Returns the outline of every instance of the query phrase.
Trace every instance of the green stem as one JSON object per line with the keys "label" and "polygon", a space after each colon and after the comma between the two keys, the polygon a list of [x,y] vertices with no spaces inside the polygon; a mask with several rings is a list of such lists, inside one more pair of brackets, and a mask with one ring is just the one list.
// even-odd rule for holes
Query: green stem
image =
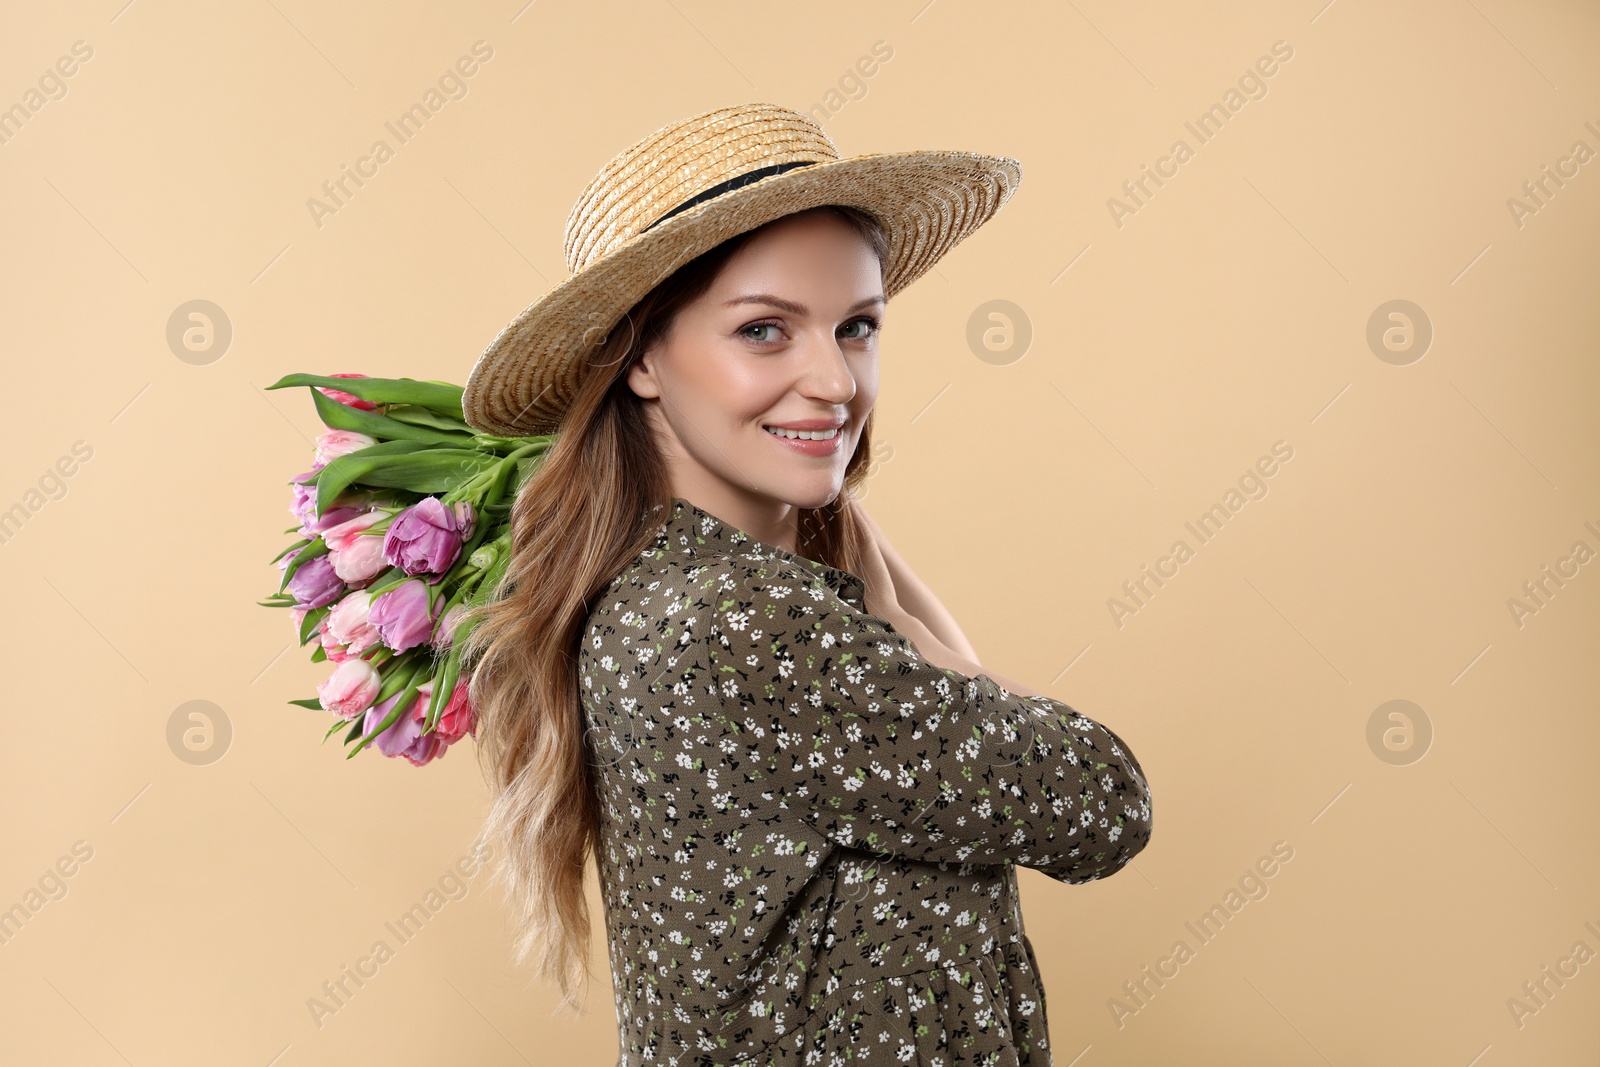
{"label": "green stem", "polygon": [[379,704],[415,681],[420,672],[432,668],[427,656],[420,656],[413,660],[400,660],[390,671],[381,684],[379,692],[374,700],[374,704]]}
{"label": "green stem", "polygon": [[474,437],[476,441],[495,451],[507,448],[519,450],[531,447],[543,449],[548,448],[553,438],[549,435],[534,438],[522,437],[505,437],[475,432]]}
{"label": "green stem", "polygon": [[416,671],[411,674],[400,696],[385,717],[374,730],[362,737],[347,754],[346,758],[351,758],[392,726],[414,701],[423,682],[422,675],[431,671],[431,664],[424,656]]}
{"label": "green stem", "polygon": [[450,700],[457,683],[460,667],[459,650],[453,646],[432,694],[424,726],[424,732],[431,732],[435,729],[444,709]]}
{"label": "green stem", "polygon": [[[492,495],[494,485],[503,485],[519,459],[545,451],[549,447],[548,442],[535,442],[522,445],[509,453],[493,466],[477,473],[461,484],[441,496],[441,502],[447,505],[456,501],[474,499],[484,495],[483,487],[487,486]],[[495,495],[493,503],[499,500]]]}

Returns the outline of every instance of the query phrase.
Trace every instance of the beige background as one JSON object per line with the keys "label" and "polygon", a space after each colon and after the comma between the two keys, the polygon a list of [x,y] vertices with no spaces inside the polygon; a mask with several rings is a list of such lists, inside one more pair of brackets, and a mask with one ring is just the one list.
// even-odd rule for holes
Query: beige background
{"label": "beige background", "polygon": [[[428,768],[317,745],[327,716],[284,703],[311,694],[324,669],[291,644],[288,616],[253,605],[275,586],[289,490],[320,428],[305,390],[263,392],[282,373],[348,371],[460,381],[501,324],[564,274],[560,239],[569,204],[607,157],[658,126],[718,105],[757,99],[813,111],[844,153],[954,146],[1020,157],[1026,178],[1008,207],[889,307],[872,510],[969,631],[985,662],[1105,721],[1130,741],[1151,778],[1156,827],[1151,847],[1115,879],[1073,888],[1024,871],[1025,915],[1044,970],[1056,1064],[1594,1064],[1600,1042],[1600,863],[1596,860],[1600,482],[1596,433],[1600,191],[1600,12],[1586,1],[1156,5],[825,4],[794,10],[682,0],[631,5],[109,3],[12,9],[0,40],[0,106],[39,104],[0,147],[8,404],[0,508],[20,507],[0,546],[8,597],[0,907],[40,905],[0,949],[0,1062],[23,1064],[612,1064],[616,1033],[600,925],[587,1015],[551,1019],[552,995],[510,964],[500,891],[479,873],[403,945],[384,926],[439,887],[476,835],[486,796],[469,747]],[[481,39],[494,55],[338,212],[315,223],[307,204]],[[166,336],[175,309],[200,298],[223,309],[232,342],[181,359]],[[1293,53],[1205,144],[1186,129],[1281,40]],[[1420,307],[1434,338],[1383,360],[1367,340],[1368,318],[1393,299]],[[395,955],[320,1027],[307,1002],[384,939]],[[196,699],[221,709],[207,765],[179,759],[168,722]],[[1107,202],[1182,139],[1193,155],[1119,226]],[[1194,554],[1120,626],[1108,604],[1183,539]],[[1509,202],[1581,143],[1584,165],[1519,225]],[[1369,721],[1390,700],[1412,701],[1410,749],[1369,742]],[[1571,576],[1520,624],[1509,604],[1547,565]],[[1227,495],[1278,442],[1291,453],[1250,497]],[[1204,944],[1185,924],[1230,901],[1238,911]],[[970,346],[972,323],[1015,327],[1009,350]],[[1237,509],[1203,545],[1184,524],[1230,502]],[[1141,1005],[1123,991],[1149,965],[1171,976]],[[1245,877],[1278,841],[1293,857],[1257,883]],[[1564,965],[1571,976],[1536,1003],[1522,986]],[[29,97],[63,55],[65,95]]]}

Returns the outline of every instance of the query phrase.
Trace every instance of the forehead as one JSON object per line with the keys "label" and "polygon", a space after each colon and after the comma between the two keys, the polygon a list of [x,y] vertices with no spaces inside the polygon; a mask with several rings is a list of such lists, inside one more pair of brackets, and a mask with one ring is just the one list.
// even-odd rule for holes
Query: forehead
{"label": "forehead", "polygon": [[817,212],[784,217],[752,234],[728,259],[707,290],[706,300],[720,305],[731,299],[759,291],[811,305],[806,293],[816,300],[852,305],[863,298],[882,295],[882,269],[868,240],[848,222],[831,213]]}

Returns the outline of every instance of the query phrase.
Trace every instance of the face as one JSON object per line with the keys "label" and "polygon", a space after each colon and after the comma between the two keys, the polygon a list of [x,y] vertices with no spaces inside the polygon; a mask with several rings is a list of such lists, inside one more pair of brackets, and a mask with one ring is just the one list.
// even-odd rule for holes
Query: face
{"label": "face", "polygon": [[[784,218],[752,237],[728,261],[706,293],[677,313],[665,338],[648,350],[628,373],[629,387],[642,398],[671,474],[673,492],[761,540],[794,551],[796,508],[819,508],[833,501],[842,489],[845,471],[879,391],[878,326],[883,309],[881,266],[866,241],[841,218],[820,212]],[[822,440],[785,439],[768,427],[817,427]]]}

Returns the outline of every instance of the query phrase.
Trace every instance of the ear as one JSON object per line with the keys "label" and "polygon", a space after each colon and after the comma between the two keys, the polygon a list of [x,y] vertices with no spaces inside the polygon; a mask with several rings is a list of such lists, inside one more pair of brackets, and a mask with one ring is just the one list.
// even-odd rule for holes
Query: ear
{"label": "ear", "polygon": [[661,384],[657,373],[657,359],[659,351],[659,342],[651,343],[627,372],[628,387],[640,398],[649,399],[659,398],[662,394]]}

